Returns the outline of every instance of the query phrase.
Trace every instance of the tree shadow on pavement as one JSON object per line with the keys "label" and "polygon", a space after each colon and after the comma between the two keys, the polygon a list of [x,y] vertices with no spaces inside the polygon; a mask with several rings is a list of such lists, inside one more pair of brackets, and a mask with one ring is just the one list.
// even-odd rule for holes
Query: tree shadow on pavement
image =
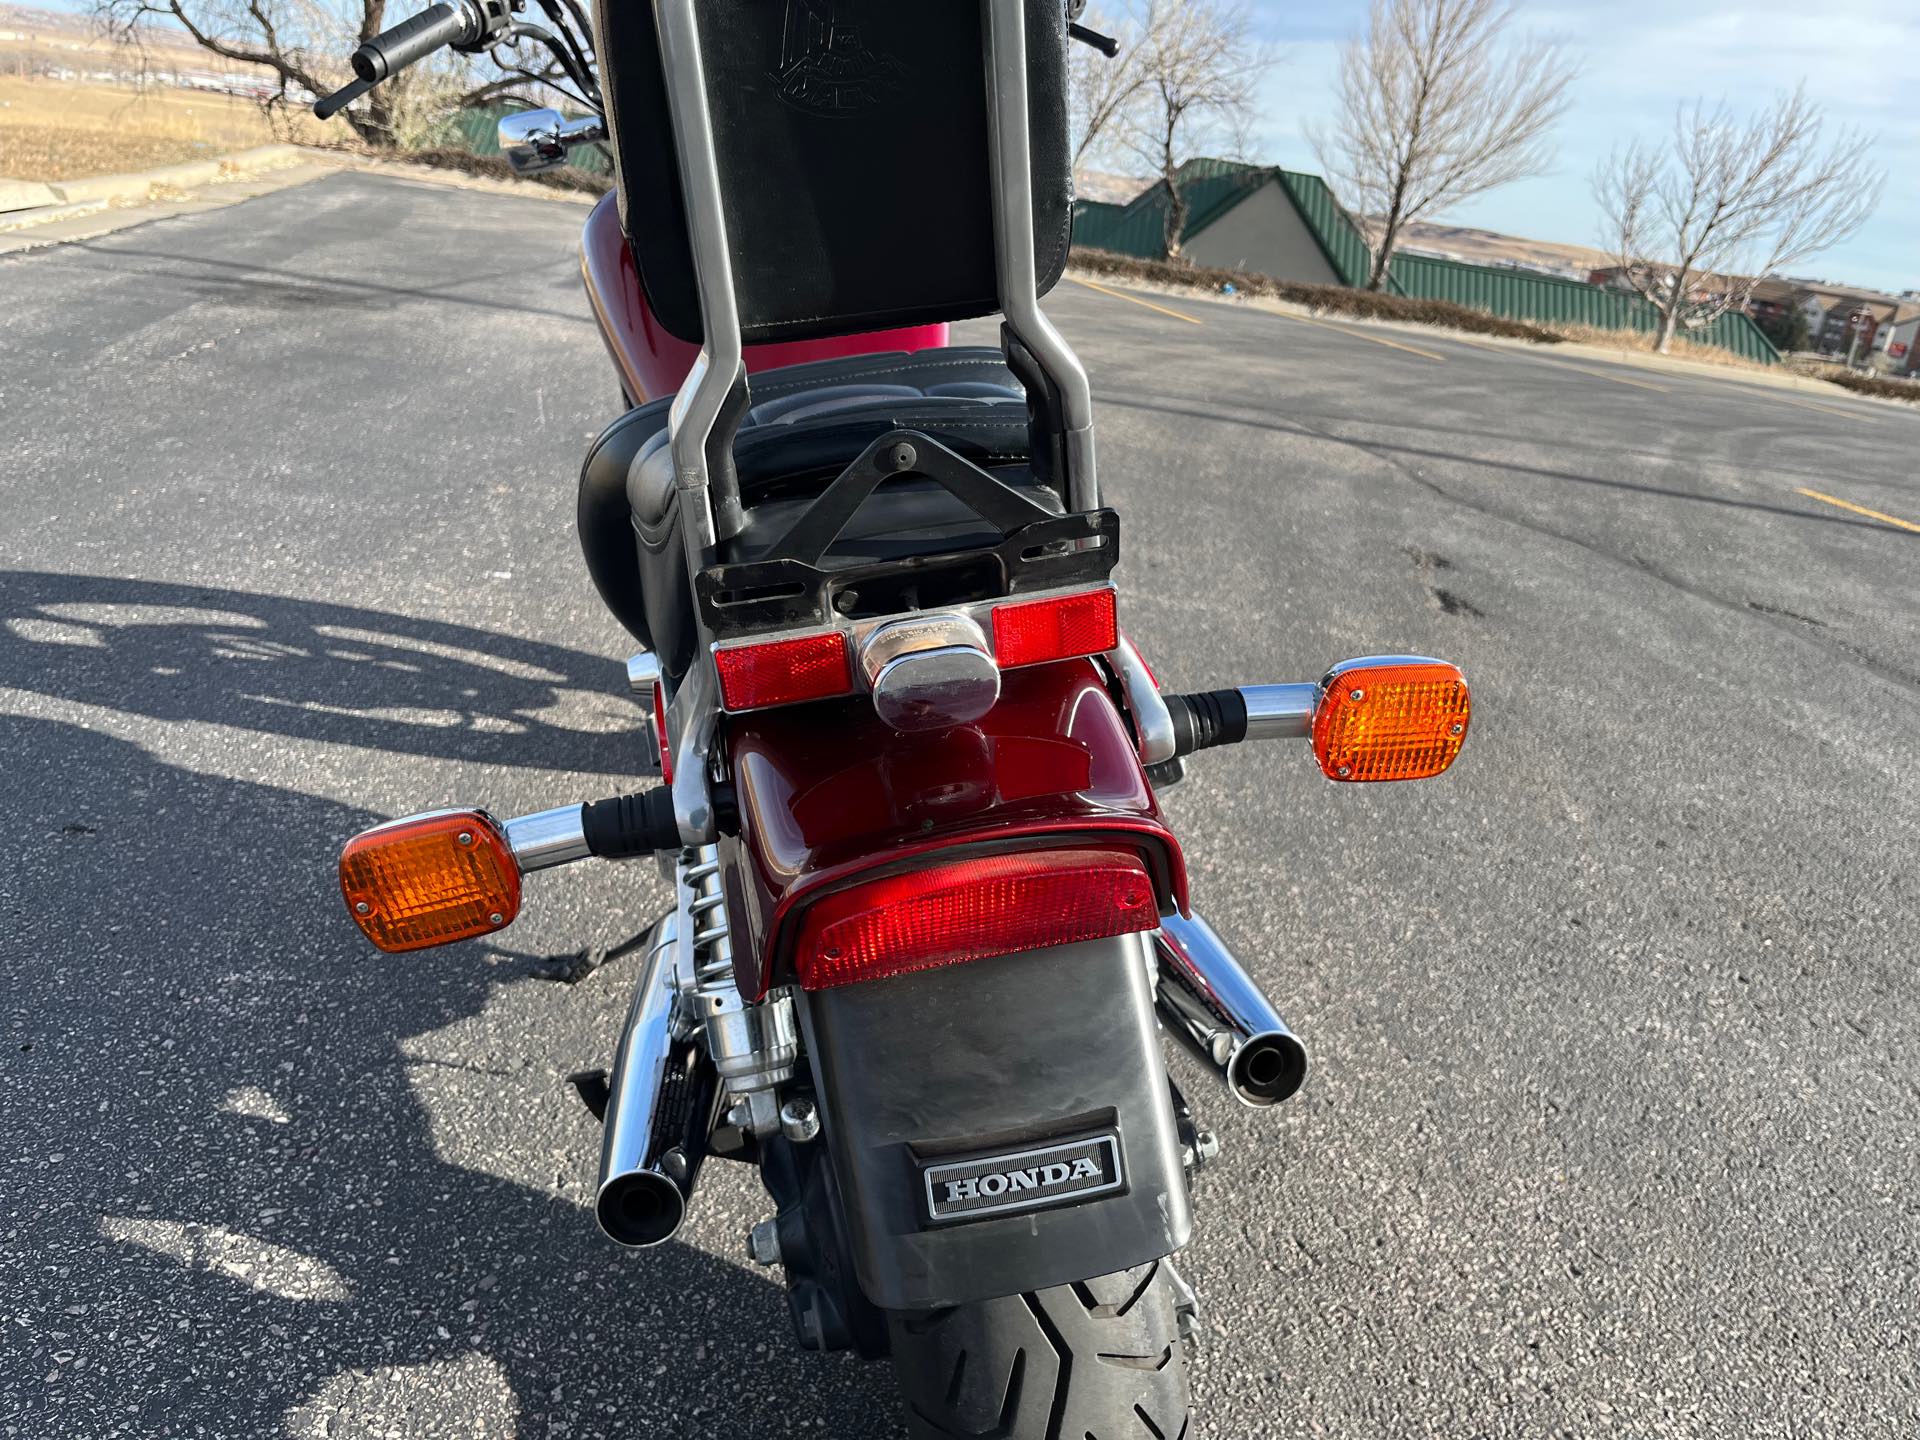
{"label": "tree shadow on pavement", "polygon": [[[624,702],[625,675],[618,661],[470,627],[356,607],[207,587],[85,575],[0,570],[0,684],[161,720],[207,722],[296,739],[338,743],[405,754],[556,770],[631,773],[638,714]],[[567,723],[565,712],[596,704],[619,707],[620,722],[592,730]]]}
{"label": "tree shadow on pavement", "polygon": [[[502,985],[529,985],[523,965],[470,944],[403,958],[372,955],[338,909],[332,874],[338,839],[378,818],[323,798],[170,766],[135,744],[55,720],[0,715],[0,753],[8,757],[7,810],[21,863],[0,868],[0,906],[9,936],[3,1111],[12,1175],[0,1264],[12,1335],[0,1364],[0,1431],[28,1436],[272,1436],[896,1436],[895,1405],[885,1368],[795,1351],[778,1287],[682,1243],[623,1253],[598,1236],[589,1213],[567,1196],[445,1159],[447,1150],[509,1173],[549,1163],[582,1179],[593,1163],[591,1120],[554,1100],[567,1059],[491,1042]],[[126,704],[138,686],[107,694],[114,661],[186,662],[222,636],[248,634],[312,652],[315,624],[272,602],[194,590],[197,602],[256,620],[141,626],[138,647],[115,647],[66,692]],[[278,694],[308,693],[367,664],[305,654],[260,662]],[[219,720],[219,706],[184,689],[156,709]],[[178,587],[122,587],[124,603],[182,603]],[[536,646],[519,651],[522,662],[566,671],[572,662]],[[481,1100],[463,1110],[434,1087],[450,1077]],[[395,622],[409,639],[447,630]],[[435,1035],[465,1021],[480,1037]],[[625,986],[628,969],[589,982]],[[397,741],[438,744],[395,728]]]}

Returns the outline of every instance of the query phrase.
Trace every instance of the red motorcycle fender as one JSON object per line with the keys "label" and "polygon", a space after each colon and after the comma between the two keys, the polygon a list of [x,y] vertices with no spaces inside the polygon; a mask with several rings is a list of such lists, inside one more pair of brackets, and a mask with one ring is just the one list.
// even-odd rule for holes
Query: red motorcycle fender
{"label": "red motorcycle fender", "polygon": [[751,1000],[791,977],[790,947],[799,916],[813,899],[876,872],[910,867],[962,846],[973,852],[1052,846],[1082,840],[1137,849],[1153,878],[1161,912],[1187,909],[1186,877],[1181,849],[1162,818],[1131,733],[1094,662],[1081,660],[1008,671],[999,701],[979,722],[938,732],[899,733],[881,722],[865,698],[755,712],[729,719],[727,743],[739,833],[723,838],[738,989]]}

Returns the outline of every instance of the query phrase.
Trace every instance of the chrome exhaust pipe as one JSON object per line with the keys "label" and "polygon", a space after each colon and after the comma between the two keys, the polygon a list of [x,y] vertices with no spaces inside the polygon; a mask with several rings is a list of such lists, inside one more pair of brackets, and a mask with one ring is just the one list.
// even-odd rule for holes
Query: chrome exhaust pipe
{"label": "chrome exhaust pipe", "polygon": [[655,927],[612,1069],[595,1206],[596,1220],[609,1238],[624,1246],[655,1246],[671,1238],[681,1225],[707,1145],[717,1090],[717,1076],[696,1044],[675,1036],[677,915],[669,914]]}
{"label": "chrome exhaust pipe", "polygon": [[1307,1056],[1302,1044],[1216,933],[1200,918],[1185,919],[1176,914],[1164,918],[1155,940],[1158,969],[1155,1005],[1165,1027],[1246,1106],[1271,1106],[1297,1092],[1306,1076]]}

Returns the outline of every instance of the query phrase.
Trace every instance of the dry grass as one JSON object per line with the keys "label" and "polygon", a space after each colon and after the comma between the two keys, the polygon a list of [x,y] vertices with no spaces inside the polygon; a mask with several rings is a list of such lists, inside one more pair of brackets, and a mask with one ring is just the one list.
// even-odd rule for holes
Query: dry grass
{"label": "dry grass", "polygon": [[[1569,342],[1650,354],[1657,353],[1655,337],[1649,333],[1625,329],[1610,329],[1586,325],[1556,324],[1549,327],[1559,338]],[[1735,369],[1756,370],[1777,373],[1779,367],[1766,365],[1717,346],[1698,343],[1676,336],[1669,352],[1672,358],[1681,359]]]}
{"label": "dry grass", "polygon": [[414,151],[391,158],[408,163],[449,170],[485,179],[532,182],[560,190],[599,196],[611,189],[611,178],[591,173],[569,166],[529,176],[518,176],[501,156],[482,156],[452,147],[439,147]]}
{"label": "dry grass", "polygon": [[1859,374],[1842,367],[1836,371],[1830,369],[1819,377],[1853,392],[1877,398],[1898,401],[1909,404],[1920,405],[1920,382]]}
{"label": "dry grass", "polygon": [[0,77],[0,176],[54,182],[105,174],[127,173],[219,155],[280,140],[313,138],[313,126],[298,115],[273,123],[252,103],[231,97],[192,91],[80,83],[33,77]]}
{"label": "dry grass", "polygon": [[1303,306],[1314,312],[1411,323],[1546,344],[1557,343],[1562,337],[1543,328],[1442,301],[1414,299],[1340,287],[1281,281],[1265,275],[1160,261],[1151,261],[1075,246],[1071,255],[1073,266],[1087,272],[1157,284],[1190,287],[1218,293],[1229,283],[1241,294],[1278,299]]}

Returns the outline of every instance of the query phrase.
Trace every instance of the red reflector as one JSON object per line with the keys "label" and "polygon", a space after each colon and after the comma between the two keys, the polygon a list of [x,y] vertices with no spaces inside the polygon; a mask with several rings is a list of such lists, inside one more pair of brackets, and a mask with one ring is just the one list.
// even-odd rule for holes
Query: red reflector
{"label": "red reflector", "polygon": [[742,711],[845,695],[854,689],[845,638],[837,631],[763,644],[742,645],[715,651],[715,660],[725,708],[730,711]]}
{"label": "red reflector", "polygon": [[667,719],[664,687],[661,682],[655,681],[652,687],[652,709],[660,759],[661,778],[663,782],[670,785],[673,779],[673,764],[670,734]]}
{"label": "red reflector", "polygon": [[1160,923],[1153,885],[1138,855],[1121,850],[1073,849],[994,856],[956,861],[860,884],[817,901],[806,912],[796,945],[795,964],[802,986],[810,990],[875,979],[1021,951],[1153,929]]}
{"label": "red reflector", "polygon": [[1003,669],[1106,652],[1118,646],[1118,634],[1114,591],[1105,589],[1085,593],[996,606],[991,614],[996,660]]}

